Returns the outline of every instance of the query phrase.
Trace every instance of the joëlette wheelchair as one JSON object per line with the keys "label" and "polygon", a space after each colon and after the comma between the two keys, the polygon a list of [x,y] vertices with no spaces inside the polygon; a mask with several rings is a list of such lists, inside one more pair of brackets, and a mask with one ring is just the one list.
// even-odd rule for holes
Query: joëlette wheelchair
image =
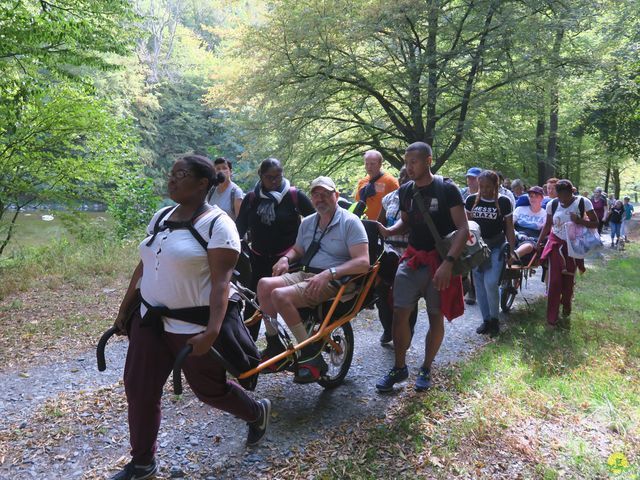
{"label": "jo\u00eblette wheelchair", "polygon": [[[342,383],[348,372],[352,362],[354,347],[354,333],[350,322],[362,309],[372,306],[376,300],[374,287],[380,268],[380,261],[383,254],[383,241],[379,234],[376,221],[363,220],[369,243],[370,268],[366,273],[355,276],[341,278],[337,281],[339,289],[335,297],[329,301],[312,308],[299,309],[301,315],[310,335],[305,341],[295,345],[290,341],[286,341],[287,351],[259,363],[254,368],[241,372],[213,347],[208,353],[217,361],[248,390],[254,390],[260,373],[274,373],[285,371],[297,373],[299,351],[308,345],[317,343],[320,353],[330,369],[315,382],[327,389],[335,388]],[[242,285],[242,279],[247,278],[245,261],[243,265],[243,273],[235,271],[233,280],[244,301],[252,303],[256,308],[254,315],[245,321],[245,325],[250,326],[262,320],[262,314],[256,300],[256,294]],[[185,359],[192,351],[192,345],[186,345],[176,358],[173,371],[173,383],[174,393],[178,395],[182,393],[181,367]],[[107,340],[119,330],[114,326],[105,332],[97,344],[97,360],[99,372],[107,369],[104,353]],[[355,285],[354,295],[347,297],[346,292],[351,285]],[[288,339],[285,332],[279,327],[279,334]]]}
{"label": "jo\u00eblette wheelchair", "polygon": [[[500,291],[500,303],[501,309],[504,313],[508,313],[511,309],[518,293],[527,282],[529,278],[535,275],[538,267],[542,267],[542,282],[546,282],[547,278],[547,267],[540,262],[540,252],[535,250],[532,252],[522,257],[520,264],[515,264],[509,265],[506,261],[499,281]],[[503,253],[506,258],[509,254],[509,246],[506,242],[503,247]]]}

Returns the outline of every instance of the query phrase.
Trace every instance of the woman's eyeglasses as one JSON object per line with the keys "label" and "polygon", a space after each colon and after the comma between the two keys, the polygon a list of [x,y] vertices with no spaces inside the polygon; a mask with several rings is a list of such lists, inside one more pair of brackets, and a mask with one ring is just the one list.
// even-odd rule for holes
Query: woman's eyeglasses
{"label": "woman's eyeglasses", "polygon": [[186,177],[191,175],[191,172],[187,170],[183,169],[178,169],[180,170],[173,171],[168,174],[168,179],[174,178],[180,180],[185,178]]}
{"label": "woman's eyeglasses", "polygon": [[273,175],[263,174],[262,177],[266,180],[270,182],[278,182],[282,181],[283,177],[283,175],[281,174]]}

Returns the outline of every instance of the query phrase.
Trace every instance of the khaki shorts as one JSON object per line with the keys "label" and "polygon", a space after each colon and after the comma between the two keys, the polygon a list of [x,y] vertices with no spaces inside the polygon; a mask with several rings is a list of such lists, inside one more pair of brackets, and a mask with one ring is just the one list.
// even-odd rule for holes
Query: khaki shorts
{"label": "khaki shorts", "polygon": [[[329,283],[323,289],[319,299],[314,300],[304,293],[308,284],[308,280],[317,274],[299,271],[292,273],[287,273],[281,276],[282,279],[286,286],[291,286],[295,287],[295,294],[297,298],[296,304],[302,307],[313,307],[325,302],[336,296],[339,289]],[[349,285],[346,290],[345,295],[350,292],[354,291],[356,285]]]}

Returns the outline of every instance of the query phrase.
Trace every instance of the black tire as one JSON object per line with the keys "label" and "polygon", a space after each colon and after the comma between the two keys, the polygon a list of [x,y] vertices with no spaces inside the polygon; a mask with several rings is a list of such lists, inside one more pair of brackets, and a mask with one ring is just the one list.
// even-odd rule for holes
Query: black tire
{"label": "black tire", "polygon": [[517,278],[507,279],[503,280],[500,286],[500,304],[501,308],[504,313],[508,313],[511,309],[515,300],[517,294],[521,285],[522,277],[521,275]]}
{"label": "black tire", "polygon": [[342,354],[338,354],[336,350],[328,342],[323,349],[322,355],[329,368],[326,374],[319,379],[317,383],[326,389],[331,389],[340,385],[346,376],[352,362],[354,346],[354,337],[352,327],[350,323],[347,323],[337,328],[331,333],[330,338],[342,348]]}

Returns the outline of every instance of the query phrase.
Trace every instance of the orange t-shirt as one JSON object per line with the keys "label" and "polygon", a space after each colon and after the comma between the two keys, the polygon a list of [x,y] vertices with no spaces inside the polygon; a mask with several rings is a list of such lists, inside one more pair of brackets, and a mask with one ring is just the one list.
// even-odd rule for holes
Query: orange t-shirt
{"label": "orange t-shirt", "polygon": [[[367,208],[366,215],[369,220],[377,220],[382,208],[382,200],[385,195],[399,188],[399,184],[396,178],[385,172],[375,183],[375,195],[368,197],[366,201]],[[360,198],[360,190],[368,184],[370,178],[368,174],[367,176],[359,181],[356,189],[355,198],[357,202]]]}

